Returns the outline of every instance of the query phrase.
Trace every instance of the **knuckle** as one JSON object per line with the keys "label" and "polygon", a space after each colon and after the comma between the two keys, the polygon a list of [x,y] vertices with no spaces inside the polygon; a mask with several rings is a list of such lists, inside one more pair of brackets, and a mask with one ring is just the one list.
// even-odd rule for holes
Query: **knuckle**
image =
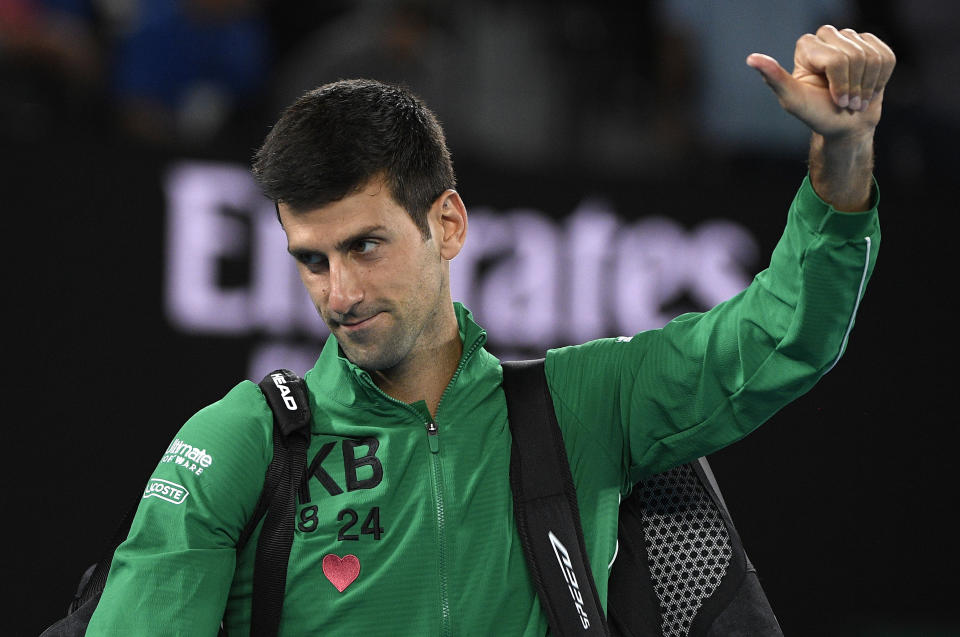
{"label": "knuckle", "polygon": [[846,67],[839,67],[841,68],[828,69],[827,75],[830,83],[834,88],[846,90],[849,86],[850,82],[850,78]]}
{"label": "knuckle", "polygon": [[817,29],[816,34],[819,36],[827,34],[836,34],[837,30],[834,26],[830,25],[823,25]]}

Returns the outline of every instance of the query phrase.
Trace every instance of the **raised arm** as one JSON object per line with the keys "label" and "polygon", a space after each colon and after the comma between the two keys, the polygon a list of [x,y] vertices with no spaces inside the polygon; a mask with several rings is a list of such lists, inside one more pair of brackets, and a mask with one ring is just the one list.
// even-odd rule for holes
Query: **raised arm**
{"label": "raised arm", "polygon": [[[875,37],[826,27],[798,39],[792,75],[767,55],[753,54],[747,60],[774,90],[784,108],[812,129],[810,176],[803,181],[788,212],[786,226],[769,263],[746,290],[706,312],[684,314],[660,329],[642,332],[628,338],[606,339],[548,352],[545,368],[568,450],[583,474],[574,473],[580,484],[601,484],[597,492],[625,477],[629,483],[715,451],[742,438],[790,402],[806,392],[837,364],[845,349],[877,257],[880,234],[872,170],[872,139],[880,117],[883,93],[894,64],[893,52]],[[612,469],[602,475],[604,456]],[[619,429],[601,430],[606,422]]]}
{"label": "raised arm", "polygon": [[825,25],[814,34],[805,34],[796,43],[793,74],[783,69],[775,59],[757,52],[747,57],[747,64],[758,71],[777,96],[783,108],[806,124],[812,131],[810,154],[810,177],[813,188],[822,199],[840,211],[862,211],[871,208],[874,131],[880,120],[885,87],[897,61],[891,48],[874,35]]}

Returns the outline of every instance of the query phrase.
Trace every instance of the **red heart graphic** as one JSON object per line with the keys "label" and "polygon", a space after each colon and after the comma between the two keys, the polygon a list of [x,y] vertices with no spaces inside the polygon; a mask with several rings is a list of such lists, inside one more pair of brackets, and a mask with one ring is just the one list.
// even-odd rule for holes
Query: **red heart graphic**
{"label": "red heart graphic", "polygon": [[358,577],[360,570],[360,564],[359,560],[356,556],[351,554],[341,558],[334,554],[328,554],[323,558],[322,565],[323,572],[327,578],[337,589],[341,593]]}

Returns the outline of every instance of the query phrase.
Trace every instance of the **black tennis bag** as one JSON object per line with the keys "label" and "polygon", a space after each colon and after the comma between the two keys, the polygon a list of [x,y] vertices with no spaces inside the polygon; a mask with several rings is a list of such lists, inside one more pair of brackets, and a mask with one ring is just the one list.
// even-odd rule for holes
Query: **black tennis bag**
{"label": "black tennis bag", "polygon": [[[533,580],[554,635],[619,635],[627,637],[782,637],[782,631],[742,545],[705,457],[656,475],[636,485],[620,506],[617,553],[608,581],[607,617],[602,611],[584,545],[574,485],[544,372],[543,360],[502,363],[513,444],[510,475],[518,527]],[[545,440],[552,444],[553,453],[541,453]]]}

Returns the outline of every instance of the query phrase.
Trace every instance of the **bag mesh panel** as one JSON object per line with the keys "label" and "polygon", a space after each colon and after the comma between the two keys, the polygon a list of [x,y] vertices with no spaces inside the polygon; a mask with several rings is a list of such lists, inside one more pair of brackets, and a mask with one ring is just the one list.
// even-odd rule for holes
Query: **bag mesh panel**
{"label": "bag mesh panel", "polygon": [[653,587],[660,601],[662,617],[662,629],[664,637],[683,637],[687,635],[693,620],[700,606],[716,589],[732,556],[732,551],[728,534],[718,510],[691,467],[684,465],[658,475],[637,485],[643,504],[644,535]]}

